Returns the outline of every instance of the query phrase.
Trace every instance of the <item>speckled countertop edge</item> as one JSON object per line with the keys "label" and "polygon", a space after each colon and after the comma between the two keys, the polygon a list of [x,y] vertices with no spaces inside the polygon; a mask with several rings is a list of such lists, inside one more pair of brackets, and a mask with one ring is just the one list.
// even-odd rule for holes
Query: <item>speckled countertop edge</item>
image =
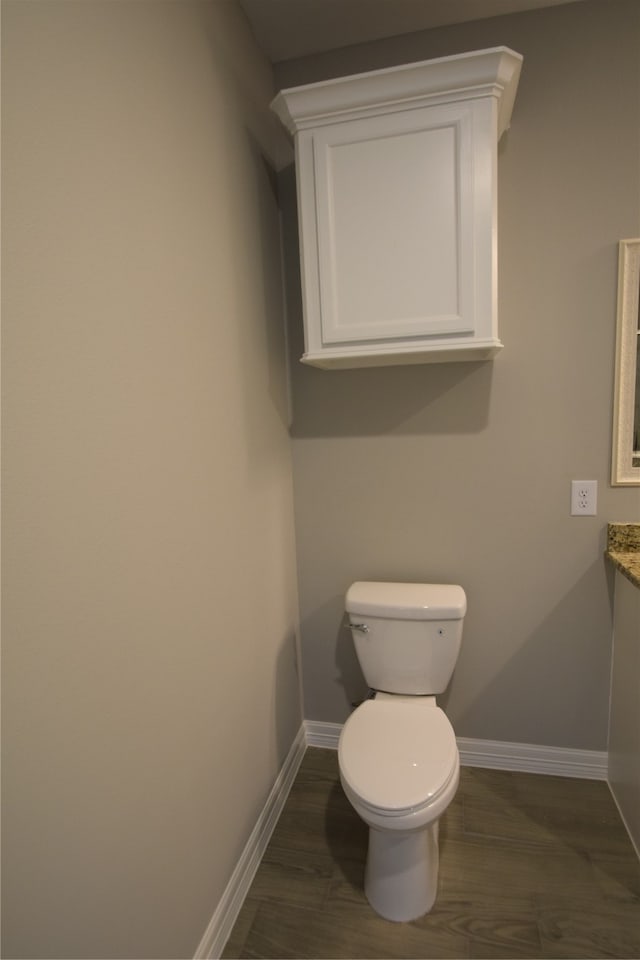
{"label": "speckled countertop edge", "polygon": [[605,555],[622,574],[640,589],[640,523],[608,523],[607,549]]}

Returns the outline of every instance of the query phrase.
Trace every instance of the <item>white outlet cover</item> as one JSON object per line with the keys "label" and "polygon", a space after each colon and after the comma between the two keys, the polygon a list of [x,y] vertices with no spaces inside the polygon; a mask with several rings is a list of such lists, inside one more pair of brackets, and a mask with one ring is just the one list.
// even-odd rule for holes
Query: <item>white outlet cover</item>
{"label": "white outlet cover", "polygon": [[597,480],[575,480],[571,482],[571,516],[595,516],[597,513]]}

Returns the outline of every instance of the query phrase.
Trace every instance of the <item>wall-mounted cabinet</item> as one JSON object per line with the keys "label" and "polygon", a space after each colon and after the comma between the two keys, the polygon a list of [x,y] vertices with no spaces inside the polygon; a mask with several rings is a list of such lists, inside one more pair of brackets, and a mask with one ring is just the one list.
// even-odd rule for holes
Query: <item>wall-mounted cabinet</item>
{"label": "wall-mounted cabinet", "polygon": [[497,144],[510,119],[522,62],[520,55],[503,47],[392,68],[283,90],[271,105],[295,139],[305,338],[304,363],[327,368],[459,360],[489,359],[501,348],[497,326]]}

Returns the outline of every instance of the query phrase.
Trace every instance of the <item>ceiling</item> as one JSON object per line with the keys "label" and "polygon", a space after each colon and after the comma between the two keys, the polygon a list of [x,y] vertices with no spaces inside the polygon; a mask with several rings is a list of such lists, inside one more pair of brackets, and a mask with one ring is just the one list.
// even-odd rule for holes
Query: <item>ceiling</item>
{"label": "ceiling", "polygon": [[301,57],[345,46],[456,23],[562,4],[577,0],[239,0],[251,24],[257,43],[273,62]]}

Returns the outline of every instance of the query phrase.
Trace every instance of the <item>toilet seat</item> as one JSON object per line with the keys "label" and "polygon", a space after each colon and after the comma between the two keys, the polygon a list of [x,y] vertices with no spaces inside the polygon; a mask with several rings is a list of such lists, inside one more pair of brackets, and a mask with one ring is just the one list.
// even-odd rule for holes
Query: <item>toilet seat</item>
{"label": "toilet seat", "polygon": [[339,742],[339,766],[344,788],[357,799],[359,805],[375,815],[387,817],[406,817],[432,806],[440,806],[439,799],[457,785],[459,758],[454,731],[448,719],[432,697],[412,697],[392,696],[368,700],[361,704],[344,725]]}

